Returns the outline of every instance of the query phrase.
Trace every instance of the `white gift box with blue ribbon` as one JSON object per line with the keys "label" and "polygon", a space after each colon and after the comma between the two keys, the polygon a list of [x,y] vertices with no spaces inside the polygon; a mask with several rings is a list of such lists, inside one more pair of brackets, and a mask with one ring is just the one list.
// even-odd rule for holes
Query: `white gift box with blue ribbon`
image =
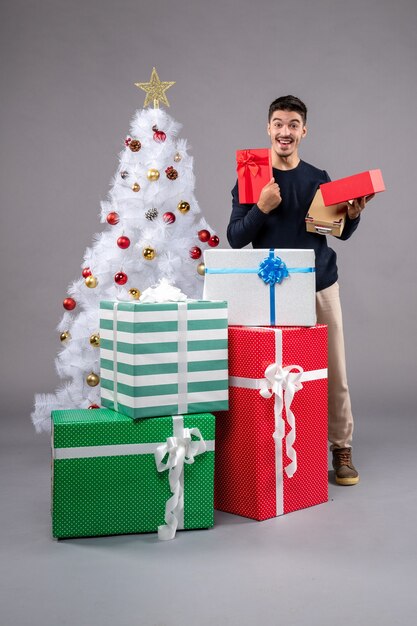
{"label": "white gift box with blue ribbon", "polygon": [[315,254],[313,249],[216,249],[204,251],[205,275],[203,298],[209,300],[228,300],[229,325],[258,326],[262,325],[279,326],[314,326],[316,321],[315,278]]}

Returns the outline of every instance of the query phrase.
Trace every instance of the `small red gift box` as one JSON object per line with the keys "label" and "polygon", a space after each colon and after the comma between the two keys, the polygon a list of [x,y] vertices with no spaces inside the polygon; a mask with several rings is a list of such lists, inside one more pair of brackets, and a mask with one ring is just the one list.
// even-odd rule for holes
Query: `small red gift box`
{"label": "small red gift box", "polygon": [[243,204],[253,204],[257,203],[262,189],[272,178],[272,172],[271,153],[270,149],[248,149],[246,150],[240,150],[236,151],[238,182],[239,202]]}
{"label": "small red gift box", "polygon": [[262,520],[328,501],[327,411],[327,326],[317,325],[313,327],[255,327],[229,326],[229,411],[220,413],[216,426],[215,509],[258,520]]}
{"label": "small red gift box", "polygon": [[377,169],[373,170],[367,171],[358,174],[320,185],[320,188],[325,206],[329,206],[361,197],[384,191],[385,187],[381,171],[382,170]]}

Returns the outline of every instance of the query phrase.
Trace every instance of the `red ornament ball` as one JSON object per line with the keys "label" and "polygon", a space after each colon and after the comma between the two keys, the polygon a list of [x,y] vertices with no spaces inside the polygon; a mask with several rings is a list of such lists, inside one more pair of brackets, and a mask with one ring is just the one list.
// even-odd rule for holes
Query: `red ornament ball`
{"label": "red ornament ball", "polygon": [[94,403],[95,404],[91,404],[88,408],[89,409],[99,409],[100,407],[99,405]]}
{"label": "red ornament ball", "polygon": [[117,240],[117,245],[122,249],[127,249],[130,245],[130,239],[126,236],[120,236]]}
{"label": "red ornament ball", "polygon": [[176,219],[175,215],[171,212],[167,212],[163,214],[163,220],[166,224],[170,224],[174,223]]}
{"label": "red ornament ball", "polygon": [[76,301],[72,298],[70,297],[68,297],[63,300],[63,305],[66,310],[70,311],[76,308]]}
{"label": "red ornament ball", "polygon": [[198,259],[200,258],[202,253],[201,249],[197,246],[192,247],[189,252],[191,258],[194,259]]}
{"label": "red ornament ball", "polygon": [[85,267],[87,268],[83,268],[82,273],[83,278],[86,278],[93,274],[92,273],[90,269],[91,268]]}
{"label": "red ornament ball", "polygon": [[107,220],[107,221],[110,225],[114,225],[118,224],[119,220],[119,216],[117,212],[109,212],[106,218]]}
{"label": "red ornament ball", "polygon": [[115,282],[119,285],[123,285],[127,283],[128,277],[124,272],[119,272],[115,274],[114,278]]}
{"label": "red ornament ball", "polygon": [[153,132],[154,130],[153,138],[155,141],[160,142],[164,142],[166,139],[166,135],[164,131],[158,130],[157,126],[155,124],[152,128]]}
{"label": "red ornament ball", "polygon": [[210,236],[211,236],[209,231],[205,229],[198,231],[198,236],[199,240],[203,242],[207,242],[210,238]]}
{"label": "red ornament ball", "polygon": [[208,245],[211,247],[215,247],[219,245],[219,237],[216,235],[212,235],[209,239],[208,241]]}

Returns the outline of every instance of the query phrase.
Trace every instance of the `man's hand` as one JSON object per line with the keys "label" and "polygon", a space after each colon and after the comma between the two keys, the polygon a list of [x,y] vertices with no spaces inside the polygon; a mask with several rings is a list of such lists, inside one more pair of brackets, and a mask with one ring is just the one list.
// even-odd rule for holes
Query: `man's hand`
{"label": "man's hand", "polygon": [[372,199],[376,195],[374,194],[368,196],[364,196],[353,200],[352,203],[348,202],[348,217],[353,220],[357,218],[365,207],[366,203]]}
{"label": "man's hand", "polygon": [[270,213],[274,209],[281,203],[282,199],[280,193],[280,189],[278,185],[272,176],[270,181],[264,186],[261,192],[257,205],[262,212],[266,214]]}

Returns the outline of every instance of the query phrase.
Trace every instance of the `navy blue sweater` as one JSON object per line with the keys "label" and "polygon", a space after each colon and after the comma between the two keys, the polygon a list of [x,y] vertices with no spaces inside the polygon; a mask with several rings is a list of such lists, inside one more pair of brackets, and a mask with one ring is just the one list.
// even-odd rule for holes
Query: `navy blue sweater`
{"label": "navy blue sweater", "polygon": [[[320,184],[331,181],[326,171],[318,169],[302,160],[296,168],[284,171],[273,168],[273,175],[280,188],[282,201],[277,208],[268,214],[264,214],[257,205],[239,204],[237,182],[232,191],[233,203],[232,213],[227,231],[227,238],[232,248],[241,248],[251,243],[254,248],[283,248],[314,249],[316,258],[316,290],[319,291],[332,285],[338,278],[336,253],[328,246],[326,236],[307,232],[305,218],[314,196]],[[347,240],[357,228],[360,218],[350,220],[347,216],[345,226],[340,239]]]}

